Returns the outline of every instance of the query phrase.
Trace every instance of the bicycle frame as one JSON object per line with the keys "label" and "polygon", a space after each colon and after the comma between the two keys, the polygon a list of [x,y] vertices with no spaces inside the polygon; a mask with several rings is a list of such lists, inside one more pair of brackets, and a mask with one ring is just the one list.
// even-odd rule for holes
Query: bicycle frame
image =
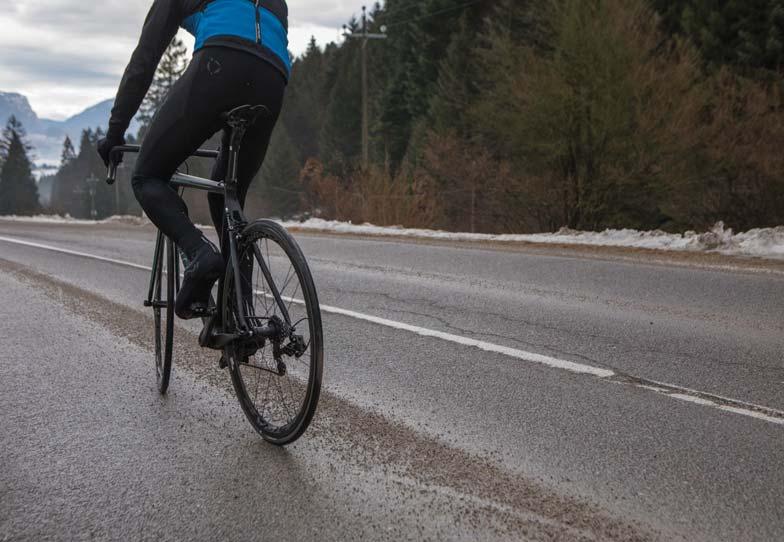
{"label": "bicycle frame", "polygon": [[[248,221],[239,202],[237,173],[240,145],[249,124],[247,119],[227,117],[226,121],[231,130],[228,154],[228,165],[225,182],[221,182],[177,172],[172,177],[170,183],[175,188],[189,188],[224,195],[224,214],[227,231],[228,247],[221,247],[224,257],[232,267],[236,307],[237,333],[214,332],[213,327],[217,312],[210,317],[210,321],[205,323],[206,336],[200,339],[201,346],[219,350],[238,339],[269,339],[282,336],[282,331],[277,323],[270,321],[263,326],[254,326],[246,314],[243,297],[237,244]],[[258,247],[254,245],[254,256],[275,300],[287,329],[292,328],[289,313],[268,268],[261,255]],[[158,231],[148,295],[145,306],[152,306],[156,271],[163,262],[164,236],[162,232]],[[118,156],[127,153],[139,153],[140,145],[124,145],[112,148],[112,156]],[[219,158],[220,151],[200,149],[192,155],[198,157]],[[107,182],[111,184],[115,183],[118,162],[111,161]],[[225,277],[221,277],[218,284],[218,295],[220,300],[222,295]],[[175,258],[175,266],[176,280],[179,281],[179,258]]]}

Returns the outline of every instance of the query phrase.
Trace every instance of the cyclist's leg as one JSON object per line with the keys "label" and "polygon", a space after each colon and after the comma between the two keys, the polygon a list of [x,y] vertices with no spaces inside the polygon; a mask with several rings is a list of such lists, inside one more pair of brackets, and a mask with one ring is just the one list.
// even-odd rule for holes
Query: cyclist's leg
{"label": "cyclist's leg", "polygon": [[132,182],[135,195],[151,221],[165,234],[176,242],[190,256],[204,244],[202,232],[195,227],[189,218],[186,205],[169,183],[171,177],[181,163],[185,160],[207,139],[215,132],[218,126],[211,104],[194,95],[193,88],[201,83],[203,69],[203,55],[197,53],[185,73],[174,85],[151,122],[135,165]]}

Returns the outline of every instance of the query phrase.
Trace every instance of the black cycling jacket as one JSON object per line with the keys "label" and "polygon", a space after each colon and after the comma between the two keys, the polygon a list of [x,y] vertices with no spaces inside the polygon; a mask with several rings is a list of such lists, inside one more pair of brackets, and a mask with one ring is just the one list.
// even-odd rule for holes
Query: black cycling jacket
{"label": "black cycling jacket", "polygon": [[[111,140],[118,140],[123,137],[132,119],[142,102],[152,81],[160,59],[185,19],[204,7],[211,0],[154,0],[145,20],[138,45],[134,51],[120,83],[109,122],[107,138]],[[215,44],[244,50],[261,57],[279,67],[281,61],[255,43],[240,39],[232,39],[229,35]],[[264,0],[263,4],[270,9],[287,27],[287,10],[285,0]]]}

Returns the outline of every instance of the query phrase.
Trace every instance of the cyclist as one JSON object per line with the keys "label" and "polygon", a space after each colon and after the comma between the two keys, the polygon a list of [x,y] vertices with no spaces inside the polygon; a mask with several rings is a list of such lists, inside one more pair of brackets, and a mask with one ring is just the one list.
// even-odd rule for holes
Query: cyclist
{"label": "cyclist", "polygon": [[[124,144],[124,135],[146,94],[163,53],[181,26],[195,36],[194,56],[184,74],[173,86],[150,124],[132,174],[133,192],[151,221],[180,247],[186,264],[182,286],[176,300],[175,312],[184,320],[205,314],[211,288],[225,267],[219,251],[190,220],[185,202],[168,183],[178,166],[222,127],[221,113],[245,104],[266,106],[272,114],[257,121],[248,131],[244,139],[238,166],[239,198],[242,205],[251,181],[261,166],[280,110],[291,67],[288,51],[287,26],[288,9],[285,0],[155,0],[145,20],[140,39],[122,78],[113,107],[106,137],[98,143],[98,152],[108,166],[112,147]],[[223,195],[209,194],[210,214],[219,237],[223,241]],[[226,153],[222,153],[212,172],[212,180],[223,180],[227,166]],[[221,148],[228,148],[228,134],[224,131]]]}

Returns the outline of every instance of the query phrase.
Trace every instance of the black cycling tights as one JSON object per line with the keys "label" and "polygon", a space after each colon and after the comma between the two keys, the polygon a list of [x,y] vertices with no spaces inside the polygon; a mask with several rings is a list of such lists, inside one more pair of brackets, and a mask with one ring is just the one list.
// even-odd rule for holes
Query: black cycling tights
{"label": "black cycling tights", "polygon": [[[166,235],[175,241],[190,256],[203,245],[202,232],[195,227],[189,218],[186,204],[168,182],[178,167],[202,144],[222,127],[220,114],[244,104],[265,105],[272,113],[271,117],[259,119],[247,132],[243,140],[239,158],[238,173],[240,203],[244,205],[245,197],[250,183],[262,164],[274,126],[281,108],[286,83],[282,74],[269,63],[248,53],[224,47],[205,47],[196,53],[183,76],[175,83],[153,120],[143,143],[135,167],[132,180],[135,195],[151,221]],[[210,193],[209,198],[211,216],[220,239],[223,219],[223,195]],[[228,134],[224,132],[222,140],[222,159],[217,161],[212,173],[212,180],[224,180],[227,162]]]}

